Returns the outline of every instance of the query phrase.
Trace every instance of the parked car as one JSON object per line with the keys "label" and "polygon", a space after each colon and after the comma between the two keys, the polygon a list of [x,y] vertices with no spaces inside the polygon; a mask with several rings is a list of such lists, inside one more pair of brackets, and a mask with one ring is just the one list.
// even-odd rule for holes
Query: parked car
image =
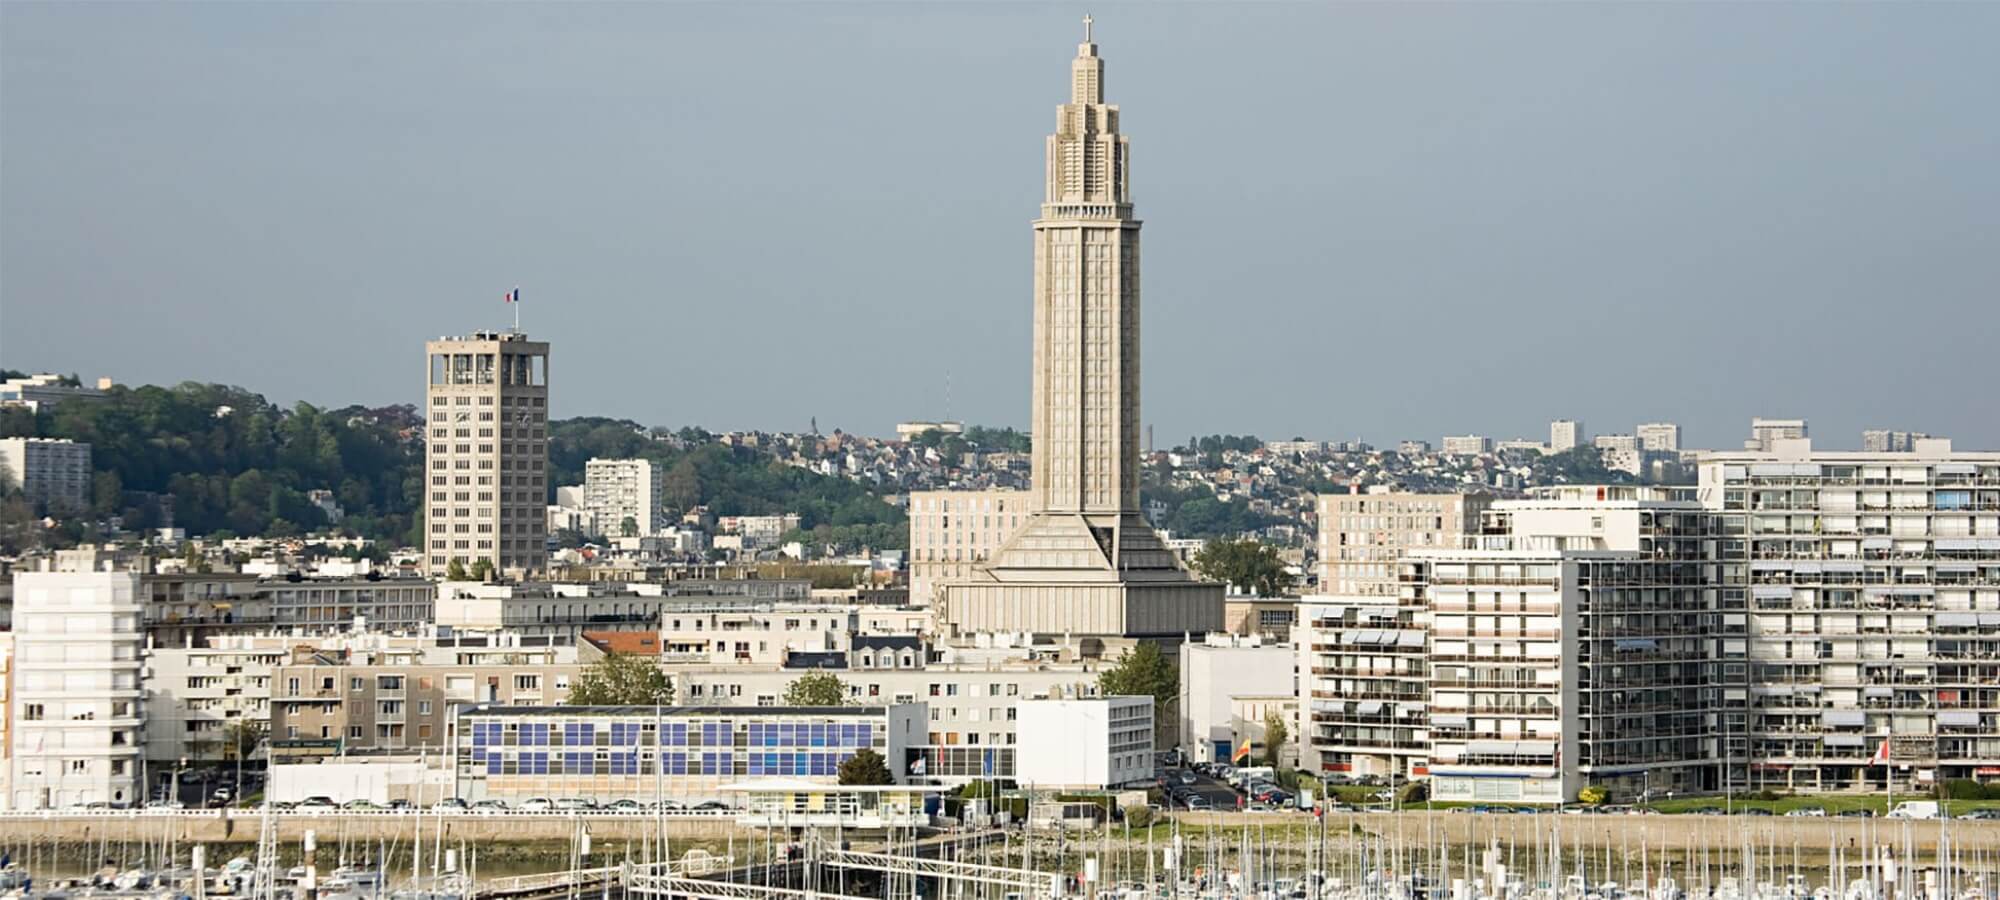
{"label": "parked car", "polygon": [[460,811],[468,809],[467,803],[461,799],[454,797],[441,799],[430,807],[433,811]]}
{"label": "parked car", "polygon": [[554,808],[559,811],[572,812],[580,812],[593,811],[598,808],[597,804],[589,800],[580,798],[563,798],[555,801]]}
{"label": "parked car", "polygon": [[1860,808],[1844,810],[1835,813],[1835,817],[1856,818],[1871,818],[1875,816],[1872,810]]}
{"label": "parked car", "polygon": [[390,800],[386,805],[386,809],[394,811],[405,811],[413,808],[413,804],[407,799],[398,798]]}
{"label": "parked car", "polygon": [[1191,795],[1185,799],[1185,807],[1191,811],[1201,811],[1211,809],[1210,805],[1206,799],[1199,795]]}
{"label": "parked car", "polygon": [[341,809],[349,811],[371,811],[383,809],[382,807],[366,799],[355,799],[341,805]]}
{"label": "parked car", "polygon": [[330,797],[322,795],[314,795],[306,798],[298,803],[297,809],[304,811],[332,810],[339,807]]}
{"label": "parked car", "polygon": [[508,811],[510,807],[505,801],[494,799],[477,801],[471,806],[471,810],[476,813],[485,814],[502,813]]}
{"label": "parked car", "polygon": [[1179,782],[1184,785],[1193,785],[1197,783],[1197,778],[1194,773],[1183,771],[1178,777]]}
{"label": "parked car", "polygon": [[547,798],[532,798],[525,801],[518,807],[520,811],[529,812],[543,812],[552,811],[556,808],[554,802]]}
{"label": "parked car", "polygon": [[1800,807],[1790,810],[1784,814],[1788,817],[1825,817],[1827,814],[1825,809],[1817,807]]}
{"label": "parked car", "polygon": [[1968,811],[1956,816],[1956,818],[1972,820],[2000,820],[2000,809],[1982,808]]}
{"label": "parked car", "polygon": [[616,812],[640,812],[646,810],[646,805],[636,800],[628,798],[618,800],[604,806],[605,810]]}

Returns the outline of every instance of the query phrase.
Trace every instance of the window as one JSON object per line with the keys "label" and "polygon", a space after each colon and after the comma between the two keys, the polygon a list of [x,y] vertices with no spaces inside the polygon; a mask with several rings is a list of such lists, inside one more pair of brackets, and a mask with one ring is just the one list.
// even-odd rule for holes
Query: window
{"label": "window", "polygon": [[540,692],[540,675],[518,674],[514,678],[514,690],[524,692]]}
{"label": "window", "polygon": [[362,692],[365,688],[365,679],[360,677],[352,677],[350,680],[350,690],[354,692]]}
{"label": "window", "polygon": [[43,704],[35,703],[30,704],[25,704],[23,708],[23,718],[27,720],[42,720],[45,716],[45,709]]}

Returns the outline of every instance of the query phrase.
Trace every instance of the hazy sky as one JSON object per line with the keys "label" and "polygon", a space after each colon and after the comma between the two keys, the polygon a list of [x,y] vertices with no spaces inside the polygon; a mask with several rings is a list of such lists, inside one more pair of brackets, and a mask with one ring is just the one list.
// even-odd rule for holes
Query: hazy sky
{"label": "hazy sky", "polygon": [[[0,366],[169,383],[190,379],[237,383],[285,401],[390,403],[420,400],[423,339],[508,323],[502,292],[520,285],[524,329],[553,343],[554,410],[664,424],[886,432],[896,420],[935,417],[1024,426],[1029,399],[1031,234],[1044,151],[1080,32],[1081,5],[867,4],[25,3],[0,2]],[[2000,448],[2000,52],[2000,3],[1093,4],[1111,101],[1122,105],[1144,235],[1144,412],[1164,447],[1200,431],[1392,441],[1460,433],[1546,437],[1547,419],[1576,416],[1597,433],[1678,420],[1690,445],[1736,445],[1753,415],[1806,416],[1823,445],[1854,447],[1864,426],[1929,430],[1968,448]]]}

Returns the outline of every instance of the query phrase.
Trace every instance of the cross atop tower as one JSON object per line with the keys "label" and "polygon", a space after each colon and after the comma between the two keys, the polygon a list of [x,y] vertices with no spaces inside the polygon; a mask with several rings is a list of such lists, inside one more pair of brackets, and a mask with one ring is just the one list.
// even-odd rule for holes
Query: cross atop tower
{"label": "cross atop tower", "polygon": [[1091,43],[1093,40],[1092,34],[1093,26],[1093,19],[1088,13],[1083,17],[1084,33],[1084,43]]}

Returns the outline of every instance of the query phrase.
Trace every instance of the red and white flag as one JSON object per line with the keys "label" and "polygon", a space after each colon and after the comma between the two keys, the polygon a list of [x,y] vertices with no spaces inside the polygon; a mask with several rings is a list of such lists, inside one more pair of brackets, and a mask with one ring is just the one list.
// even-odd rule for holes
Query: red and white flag
{"label": "red and white flag", "polygon": [[1888,765],[1890,761],[1889,747],[1886,739],[1884,739],[1878,744],[1878,749],[1868,765]]}
{"label": "red and white flag", "polygon": [[516,287],[503,295],[504,302],[510,304],[520,302],[521,296],[520,288]]}

